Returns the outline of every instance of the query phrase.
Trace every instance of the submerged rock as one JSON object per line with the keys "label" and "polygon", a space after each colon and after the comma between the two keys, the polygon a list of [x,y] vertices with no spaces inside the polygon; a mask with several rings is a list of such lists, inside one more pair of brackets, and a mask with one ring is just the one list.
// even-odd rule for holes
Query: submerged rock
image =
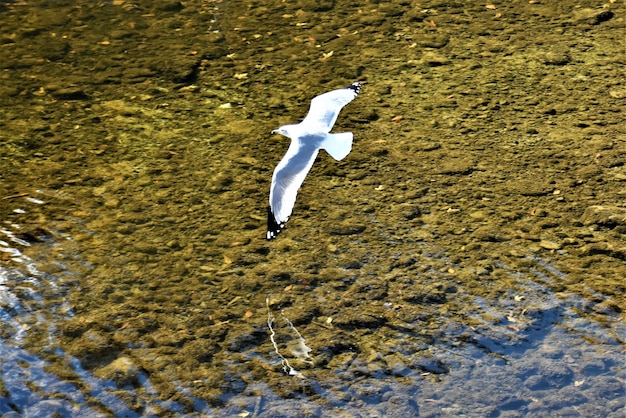
{"label": "submerged rock", "polygon": [[593,225],[597,225],[610,228],[613,228],[617,226],[626,226],[626,208],[622,208],[614,206],[593,205],[588,207],[583,214],[580,219],[584,226]]}
{"label": "submerged rock", "polygon": [[99,378],[113,381],[120,387],[130,385],[135,385],[139,383],[139,376],[140,370],[130,358],[126,357],[119,357],[106,366],[96,371],[95,373]]}

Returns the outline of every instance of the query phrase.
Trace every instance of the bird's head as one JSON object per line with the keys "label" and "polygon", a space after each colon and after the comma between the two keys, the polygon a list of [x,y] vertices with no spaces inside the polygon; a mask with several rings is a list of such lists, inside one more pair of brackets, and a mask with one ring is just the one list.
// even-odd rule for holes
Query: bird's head
{"label": "bird's head", "polygon": [[282,135],[290,138],[293,131],[293,129],[292,128],[296,125],[284,125],[271,132],[273,134],[278,133]]}

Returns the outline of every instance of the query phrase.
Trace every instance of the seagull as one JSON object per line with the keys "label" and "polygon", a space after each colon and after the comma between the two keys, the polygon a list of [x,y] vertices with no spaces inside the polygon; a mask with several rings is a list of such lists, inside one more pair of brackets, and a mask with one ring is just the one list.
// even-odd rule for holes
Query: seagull
{"label": "seagull", "polygon": [[324,149],[329,155],[339,162],[351,152],[353,136],[352,132],[334,133],[330,132],[342,108],[353,100],[360,93],[361,85],[358,81],[349,86],[322,94],[312,99],[309,111],[303,121],[298,124],[284,125],[273,131],[291,139],[290,145],[286,153],[273,172],[269,198],[267,240],[272,240],[282,231],[292,212],[295,203],[297,192],[311,168],[317,156],[320,149]]}

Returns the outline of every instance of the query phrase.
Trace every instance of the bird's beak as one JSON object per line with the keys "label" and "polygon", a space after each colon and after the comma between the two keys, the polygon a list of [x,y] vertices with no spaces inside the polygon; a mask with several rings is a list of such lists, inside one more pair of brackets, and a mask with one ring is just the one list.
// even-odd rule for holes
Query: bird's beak
{"label": "bird's beak", "polygon": [[276,130],[272,130],[271,133],[272,134],[274,134],[278,132]]}

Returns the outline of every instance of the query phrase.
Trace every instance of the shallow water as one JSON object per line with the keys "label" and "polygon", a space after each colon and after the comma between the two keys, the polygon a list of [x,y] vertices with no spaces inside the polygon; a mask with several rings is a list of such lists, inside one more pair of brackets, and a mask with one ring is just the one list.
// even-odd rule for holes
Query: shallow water
{"label": "shallow water", "polygon": [[[154,2],[151,7],[118,0],[114,2],[0,2],[0,335],[0,413],[4,416],[386,416],[623,416],[625,404],[624,289],[625,176],[623,5],[582,3],[487,5],[411,2],[340,5],[329,2],[259,4]],[[303,187],[287,230],[273,242],[263,240],[270,173],[288,145],[269,131],[304,116],[310,97],[357,80],[364,81],[363,94],[343,110],[335,130],[355,132],[354,151],[340,164],[321,154]]]}

